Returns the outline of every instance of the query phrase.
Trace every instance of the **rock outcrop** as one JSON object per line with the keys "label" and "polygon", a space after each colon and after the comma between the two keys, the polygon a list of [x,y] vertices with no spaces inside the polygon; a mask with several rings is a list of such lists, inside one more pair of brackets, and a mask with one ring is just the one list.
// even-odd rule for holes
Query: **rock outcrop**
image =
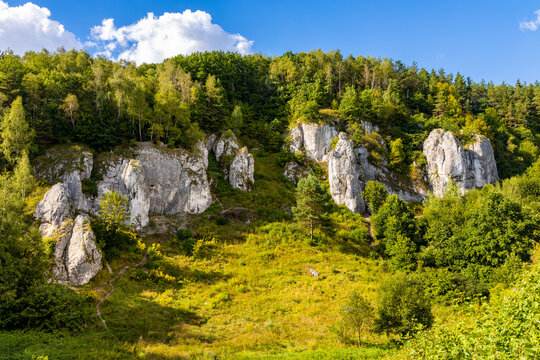
{"label": "rock outcrop", "polygon": [[[208,152],[204,143],[200,143],[193,153],[178,149],[168,149],[143,142],[131,151],[129,156],[114,156],[100,162],[99,172],[102,179],[96,183],[97,189],[97,197],[82,192],[82,181],[90,177],[93,165],[93,157],[88,153],[82,157],[74,156],[77,166],[60,161],[61,166],[53,171],[45,172],[46,178],[61,179],[46,194],[36,208],[35,217],[41,221],[40,229],[43,236],[56,239],[55,252],[55,266],[53,270],[53,281],[79,285],[87,283],[101,267],[101,254],[95,243],[95,238],[91,228],[88,214],[98,215],[100,198],[110,191],[116,191],[126,196],[129,200],[130,218],[129,223],[138,230],[149,224],[149,214],[171,215],[184,213],[195,214],[203,212],[211,205],[212,201],[206,170],[208,166]],[[77,213],[81,214],[73,220],[72,216]],[[237,178],[244,174],[238,171]]]}
{"label": "rock outcrop", "polygon": [[254,180],[254,158],[252,154],[249,154],[247,147],[240,148],[238,141],[234,133],[227,131],[218,139],[214,136],[209,136],[207,140],[207,149],[212,142],[212,149],[224,175],[233,188],[237,188],[245,191],[249,191],[253,188]]}
{"label": "rock outcrop", "polygon": [[150,144],[141,144],[136,152],[136,159],[139,160],[149,189],[149,211],[156,214],[171,215],[183,213],[196,214],[203,212],[212,204],[212,198],[206,170],[208,166],[208,153],[204,144],[199,142],[193,154],[180,149],[159,149]]}
{"label": "rock outcrop", "polygon": [[301,152],[305,152],[307,158],[317,161],[329,161],[327,156],[331,149],[331,142],[338,134],[337,130],[333,126],[308,123],[299,123],[289,132],[289,148],[292,153]]}
{"label": "rock outcrop", "polygon": [[56,282],[65,284],[69,282],[72,285],[83,285],[89,282],[98,272],[102,267],[102,257],[101,253],[97,247],[95,236],[90,226],[90,218],[86,215],[78,215],[74,221],[70,219],[63,222],[55,231],[52,235],[57,239],[54,255],[55,265],[52,270],[52,280]]}
{"label": "rock outcrop", "polygon": [[99,204],[100,199],[108,192],[115,191],[127,197],[129,201],[130,217],[129,223],[137,229],[141,229],[147,225],[149,221],[149,212],[150,206],[148,185],[139,160],[120,158],[104,164],[103,179],[97,183],[98,195],[94,201],[93,208],[95,216],[100,207]]}
{"label": "rock outcrop", "polygon": [[443,196],[450,182],[453,182],[461,187],[463,192],[470,189],[479,188],[490,183],[495,183],[498,179],[498,174],[493,149],[489,140],[482,136],[476,135],[474,143],[465,148],[456,136],[450,132],[439,129],[435,129],[430,134],[423,146],[423,152],[427,160],[427,172],[431,189],[436,196]]}
{"label": "rock outcrop", "polygon": [[223,157],[233,157],[238,153],[239,149],[238,141],[235,136],[233,132],[228,131],[221,136],[218,140],[214,140],[213,146],[212,148],[214,152],[217,161],[220,162],[223,160]]}
{"label": "rock outcrop", "polygon": [[245,191],[249,191],[252,189],[254,182],[254,160],[253,155],[249,154],[247,147],[243,147],[236,155],[233,160],[230,167],[228,176],[230,184],[233,188],[237,188]]}
{"label": "rock outcrop", "polygon": [[328,177],[331,195],[334,201],[339,205],[343,204],[353,212],[362,214],[365,210],[365,204],[361,195],[363,186],[362,182],[358,179],[362,176],[362,172],[355,154],[352,141],[347,140],[346,133],[340,133],[338,141],[334,150],[330,153],[328,163]]}
{"label": "rock outcrop", "polygon": [[55,227],[59,227],[60,225],[71,213],[70,205],[67,193],[63,183],[57,183],[48,191],[46,193],[42,201],[37,206],[33,217],[40,219],[42,223]]}

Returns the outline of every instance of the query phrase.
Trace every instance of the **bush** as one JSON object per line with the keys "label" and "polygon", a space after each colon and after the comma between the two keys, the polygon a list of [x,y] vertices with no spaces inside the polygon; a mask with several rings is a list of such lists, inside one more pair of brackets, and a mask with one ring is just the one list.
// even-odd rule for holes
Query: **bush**
{"label": "bush", "polygon": [[433,320],[433,316],[431,310],[431,305],[425,293],[423,284],[415,277],[411,275],[397,274],[384,283],[381,288],[382,294],[378,308],[378,317],[376,320],[376,328],[378,332],[394,333],[402,335],[412,334],[422,329],[431,327]]}
{"label": "bush", "polygon": [[5,302],[0,305],[0,328],[5,329],[34,329],[50,331],[57,330],[78,330],[82,328],[90,317],[91,311],[89,298],[80,295],[64,286],[55,284],[41,284],[30,287],[24,295],[11,302]]}
{"label": "bush", "polygon": [[388,197],[388,193],[384,185],[376,181],[367,181],[365,188],[362,193],[362,196],[368,204],[369,209],[372,214],[376,214],[377,212],[384,203]]}
{"label": "bush", "polygon": [[196,241],[192,234],[190,230],[186,229],[179,229],[176,233],[176,238],[180,243],[180,247],[183,253],[188,256],[192,256],[194,247]]}

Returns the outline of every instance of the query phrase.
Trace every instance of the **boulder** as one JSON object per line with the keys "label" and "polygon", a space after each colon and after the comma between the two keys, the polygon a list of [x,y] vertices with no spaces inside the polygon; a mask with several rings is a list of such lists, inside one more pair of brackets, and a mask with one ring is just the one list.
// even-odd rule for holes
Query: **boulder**
{"label": "boulder", "polygon": [[427,171],[430,187],[434,194],[438,196],[443,196],[450,182],[453,182],[461,187],[462,193],[470,189],[482,187],[486,184],[498,181],[498,175],[493,150],[490,141],[486,138],[482,136],[476,136],[474,142],[466,148],[464,148],[458,138],[450,132],[442,129],[436,129],[432,131],[423,145],[423,152],[426,157],[427,163]]}
{"label": "boulder", "polygon": [[335,202],[339,205],[343,204],[352,211],[356,213],[363,213],[365,210],[365,204],[361,195],[363,185],[359,178],[362,174],[361,169],[358,165],[357,159],[354,150],[352,141],[347,140],[346,133],[340,133],[338,141],[335,148],[329,155],[328,168],[328,176],[331,196]]}
{"label": "boulder", "polygon": [[331,149],[331,141],[338,135],[337,131],[333,126],[308,123],[298,123],[291,131],[289,134],[289,150],[294,153],[304,151],[307,157],[316,161],[329,161],[327,156]]}
{"label": "boulder", "polygon": [[252,189],[254,182],[254,160],[253,155],[249,154],[247,147],[243,147],[236,155],[233,160],[230,166],[228,177],[230,183],[233,188],[240,189],[244,191],[249,191]]}

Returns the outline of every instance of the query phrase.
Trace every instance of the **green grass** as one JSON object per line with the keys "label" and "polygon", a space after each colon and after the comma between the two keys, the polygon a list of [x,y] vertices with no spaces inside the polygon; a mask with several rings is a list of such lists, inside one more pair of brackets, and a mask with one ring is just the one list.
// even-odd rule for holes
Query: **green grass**
{"label": "green grass", "polygon": [[[307,245],[305,229],[289,223],[290,211],[294,198],[294,187],[282,177],[277,154],[265,156],[256,154],[255,186],[252,192],[246,193],[231,188],[221,174],[214,159],[210,159],[210,172],[217,184],[213,190],[219,201],[204,213],[189,219],[189,227],[199,241],[192,257],[185,255],[180,242],[173,233],[149,235],[143,241],[151,251],[148,262],[144,267],[128,269],[116,283],[116,289],[112,296],[102,304],[101,309],[109,330],[102,329],[96,317],[80,334],[51,334],[35,332],[0,332],[0,359],[30,359],[45,355],[50,359],[229,359],[326,359],[379,358],[394,351],[387,336],[371,333],[365,335],[366,346],[346,348],[330,328],[339,320],[341,308],[351,291],[357,290],[375,306],[379,284],[390,275],[383,261],[369,258],[369,250],[362,235],[367,229],[363,218],[338,207],[332,217],[335,230],[334,234],[316,233],[317,246]],[[102,270],[93,281],[79,290],[99,300],[108,292],[109,286],[104,284],[113,276],[106,270]],[[142,254],[130,249],[110,257],[113,273],[117,273],[123,266],[139,263]],[[315,279],[309,273],[308,265],[322,274]],[[355,240],[344,235],[356,230],[359,237]],[[219,225],[220,217],[226,217],[226,224]],[[240,209],[230,216],[226,212],[231,209]]]}

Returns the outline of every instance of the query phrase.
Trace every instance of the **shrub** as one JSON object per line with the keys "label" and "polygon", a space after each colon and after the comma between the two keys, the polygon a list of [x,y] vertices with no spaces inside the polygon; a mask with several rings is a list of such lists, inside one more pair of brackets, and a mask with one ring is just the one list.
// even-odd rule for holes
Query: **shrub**
{"label": "shrub", "polygon": [[368,204],[369,209],[372,214],[376,214],[377,212],[384,203],[388,197],[388,193],[384,185],[376,181],[367,181],[365,188],[362,193],[362,196]]}
{"label": "shrub", "polygon": [[10,302],[3,302],[0,306],[0,328],[5,329],[34,329],[50,331],[57,330],[77,330],[82,328],[88,320],[91,313],[90,302],[89,298],[80,295],[65,286],[54,284],[40,284],[30,287],[28,291],[18,298]]}
{"label": "shrub", "polygon": [[193,254],[193,251],[195,244],[196,241],[192,234],[190,230],[186,229],[179,229],[176,233],[176,238],[180,243],[180,247],[182,251],[185,255],[190,256]]}
{"label": "shrub", "polygon": [[425,293],[423,284],[415,277],[411,275],[396,274],[381,286],[382,294],[378,308],[378,317],[375,322],[377,331],[381,332],[392,333],[403,335],[411,334],[421,329],[430,327],[433,322],[433,316],[431,310],[431,305]]}
{"label": "shrub", "polygon": [[372,328],[374,319],[374,310],[371,304],[356,291],[354,291],[349,295],[348,302],[342,307],[341,314],[341,321],[334,325],[333,330],[338,336],[342,342],[347,343],[351,342],[351,335],[353,336],[358,346],[360,346],[362,342],[362,336],[364,333]]}

